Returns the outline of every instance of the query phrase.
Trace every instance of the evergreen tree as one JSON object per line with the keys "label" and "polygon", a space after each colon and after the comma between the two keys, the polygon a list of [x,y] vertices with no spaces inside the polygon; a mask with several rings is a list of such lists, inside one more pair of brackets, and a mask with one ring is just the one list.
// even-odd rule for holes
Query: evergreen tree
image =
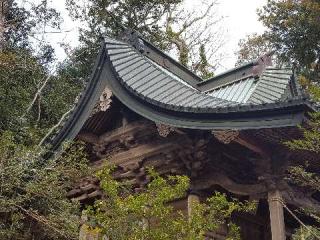
{"label": "evergreen tree", "polygon": [[306,75],[311,79],[318,81],[320,77],[320,27],[319,23],[320,7],[320,2],[317,0],[300,0],[296,1],[290,0],[281,1],[273,0],[268,0],[267,4],[258,13],[261,21],[268,29],[266,33],[267,38],[279,55],[284,61],[290,62],[295,61],[304,73]]}
{"label": "evergreen tree", "polygon": [[56,123],[64,112],[68,110],[84,84],[84,80],[76,77],[78,76],[65,67],[73,64],[69,61],[57,67],[54,63],[54,49],[42,39],[36,41],[34,40],[39,32],[44,34],[44,27],[59,29],[61,20],[58,12],[48,6],[47,1],[43,0],[38,4],[32,4],[28,8],[20,7],[16,1],[6,1],[5,9],[3,17],[2,39],[0,51],[0,108],[1,112],[0,121],[0,131],[8,130],[20,132],[23,127],[37,128],[40,132]]}
{"label": "evergreen tree", "polygon": [[0,25],[0,92],[0,235],[0,239],[16,240],[21,239],[76,239],[78,235],[79,217],[79,204],[66,199],[66,192],[71,189],[72,184],[87,173],[85,158],[80,148],[73,146],[60,156],[49,159],[42,157],[47,150],[37,145],[49,127],[56,123],[63,113],[70,108],[70,104],[73,103],[79,89],[84,84],[77,78],[70,78],[69,75],[76,76],[61,64],[57,69],[58,74],[53,74],[52,65],[54,58],[53,48],[44,42],[33,41],[38,31],[44,31],[44,26],[59,28],[59,14],[53,9],[49,8],[45,0],[26,8],[19,6],[15,0],[1,1],[3,8]]}
{"label": "evergreen tree", "polygon": [[42,156],[45,150],[36,146],[28,146],[21,144],[15,142],[15,135],[9,132],[3,132],[0,136],[0,239],[15,240],[21,239],[30,240],[77,239],[79,222],[79,203],[67,200],[66,195],[67,191],[71,189],[72,185],[82,177],[88,174],[86,166],[86,159],[83,153],[81,145],[77,145],[69,146],[67,150],[64,154],[57,158],[45,159]]}
{"label": "evergreen tree", "polygon": [[275,51],[279,62],[286,63],[295,62],[299,70],[304,76],[313,81],[319,81],[320,75],[320,27],[319,23],[320,7],[320,2],[317,0],[299,0],[295,1],[291,0],[286,0],[282,1],[276,0],[268,0],[267,4],[261,9],[258,12],[259,19],[267,29],[262,35],[254,35],[245,39],[240,40],[239,45],[238,58],[240,62],[249,61],[257,56],[257,54],[270,49]]}
{"label": "evergreen tree", "polygon": [[236,66],[240,65],[256,60],[263,55],[271,51],[272,47],[270,43],[267,39],[265,35],[251,34],[253,35],[248,35],[245,39],[241,39],[238,44],[237,59]]}
{"label": "evergreen tree", "polygon": [[[316,164],[319,160],[320,146],[320,113],[313,113],[311,119],[308,123],[306,127],[302,127],[303,135],[302,139],[296,139],[285,143],[290,149],[294,151],[305,152],[312,154],[314,158],[312,162],[309,161],[304,163],[296,164],[288,169],[289,174],[288,181],[292,183],[310,191],[315,191],[319,192],[320,188],[320,176],[319,172],[318,172],[308,166]],[[301,213],[314,219],[317,223],[316,225],[307,227],[301,226],[296,232],[293,239],[318,239],[314,237],[320,235],[320,228],[316,226],[320,224],[320,212],[315,209],[308,209],[300,209]]]}

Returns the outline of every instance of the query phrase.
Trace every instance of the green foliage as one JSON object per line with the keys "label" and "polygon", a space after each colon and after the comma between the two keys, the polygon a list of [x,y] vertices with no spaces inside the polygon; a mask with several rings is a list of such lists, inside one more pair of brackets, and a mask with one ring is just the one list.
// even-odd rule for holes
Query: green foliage
{"label": "green foliage", "polygon": [[[43,129],[51,126],[59,120],[62,114],[68,110],[83,86],[81,79],[72,77],[72,72],[67,68],[60,70],[58,75],[51,77],[29,113],[27,113],[27,109],[38,90],[49,74],[45,67],[39,63],[39,59],[35,57],[27,50],[23,50],[17,51],[13,50],[0,52],[0,110],[1,114],[0,119],[0,131],[7,130],[16,131],[23,126],[31,126]],[[23,119],[24,113],[26,115]]]}
{"label": "green foliage", "polygon": [[[205,239],[206,232],[215,230],[229,218],[234,211],[251,211],[255,207],[253,203],[242,203],[236,200],[229,201],[225,195],[217,192],[203,203],[193,203],[192,210],[192,215],[189,219],[184,213],[175,210],[170,203],[176,200],[184,198],[189,187],[189,178],[185,176],[169,176],[166,178],[162,177],[151,169],[149,169],[149,176],[151,180],[144,191],[139,193],[133,193],[128,183],[115,181],[111,176],[112,168],[106,167],[97,173],[102,189],[106,196],[105,199],[96,201],[94,207],[89,207],[86,212],[89,218],[88,226],[93,230],[98,231],[112,239],[140,239],[138,240],[149,239],[161,240],[170,239],[188,239],[192,240],[201,239]],[[230,222],[230,234],[229,239],[239,239],[239,228]]]}
{"label": "green foliage", "polygon": [[[42,0],[37,4],[29,1],[29,9],[23,6],[19,6],[18,1],[14,0],[6,1],[8,4],[4,15],[5,21],[5,29],[4,36],[6,41],[3,47],[8,50],[15,50],[19,49],[24,50],[33,50],[38,59],[41,59],[43,65],[52,61],[54,56],[54,52],[52,47],[46,43],[44,38],[38,39],[41,33],[48,27],[59,30],[61,21],[59,13],[55,9],[48,7],[47,0]],[[33,43],[36,38],[37,42],[37,47],[34,48]]]}
{"label": "green foliage", "polygon": [[39,147],[27,147],[21,144],[15,143],[14,136],[11,132],[4,132],[0,137],[0,239],[16,240],[19,239],[35,239],[39,240],[43,239],[76,239],[78,234],[79,210],[79,206],[77,202],[70,202],[66,197],[67,190],[71,188],[72,184],[87,173],[86,159],[83,153],[81,145],[70,145],[67,152],[59,157],[45,160],[42,156],[43,150]]}
{"label": "green foliage", "polygon": [[[310,114],[310,120],[306,127],[299,126],[304,136],[300,139],[295,139],[284,143],[291,149],[297,151],[302,151],[311,153],[315,156],[319,156],[320,150],[320,112],[315,112]],[[309,190],[314,191],[320,191],[320,176],[318,172],[313,171],[308,162],[301,165],[293,166],[288,169],[289,175],[288,179],[290,182]],[[319,236],[320,230],[318,227],[313,226],[309,226],[305,227],[301,226],[295,233],[293,236],[293,239],[318,239],[313,236]],[[309,81],[305,77],[301,77],[300,81],[309,91],[312,95],[314,99],[319,100],[320,94],[319,87]],[[299,210],[305,215],[311,217],[319,224],[320,222],[320,212],[314,209],[308,209],[304,208]],[[317,157],[315,160],[316,161],[320,160]]]}
{"label": "green foliage", "polygon": [[[153,44],[162,50],[173,53],[180,63],[194,72],[208,78],[217,65],[207,63],[218,50],[222,44],[222,36],[215,26],[220,19],[213,13],[215,2],[205,0],[201,1],[202,8],[197,11],[188,12],[184,7],[184,0],[123,0],[119,1],[101,0],[89,0],[85,5],[74,0],[68,0],[67,5],[72,17],[76,20],[81,21],[84,25],[80,30],[80,41],[82,44],[80,51],[84,50],[91,53],[85,58],[78,58],[84,68],[92,63],[97,51],[100,36],[121,37],[125,29],[132,29],[140,33]],[[204,66],[203,55],[205,56],[207,62]],[[201,48],[202,44],[206,48]]]}
{"label": "green foliage", "polygon": [[180,3],[182,0],[151,0],[123,0],[119,1],[101,0],[88,0],[85,6],[78,1],[72,0],[67,0],[66,3],[71,16],[76,20],[83,23],[84,27],[80,28],[80,39],[81,45],[75,52],[74,60],[77,64],[76,70],[82,74],[82,78],[89,74],[97,54],[100,44],[100,38],[106,36],[117,37],[123,34],[124,29],[133,29],[141,33],[154,44],[161,49],[168,49],[168,42],[165,41],[165,31],[161,28],[164,24],[160,24],[160,20],[167,14],[172,5]]}
{"label": "green foliage", "polygon": [[214,75],[215,74],[211,71],[210,70],[210,66],[211,66],[208,61],[207,58],[205,49],[205,45],[203,43],[200,47],[199,51],[200,59],[199,63],[196,69],[199,73],[200,71],[200,77],[204,79],[205,80],[213,77]]}
{"label": "green foliage", "polygon": [[124,28],[129,29],[133,29],[142,33],[153,43],[162,49],[166,49],[166,43],[164,43],[164,32],[161,28],[160,22],[163,17],[174,4],[178,4],[182,2],[182,0],[122,0],[118,1],[102,0],[89,0],[84,8],[79,1],[69,0],[66,2],[71,14],[75,19],[80,20],[88,24],[88,29],[83,28],[81,31],[81,41],[87,43],[91,42],[92,43],[96,41],[98,37],[105,34],[111,36],[118,36],[123,33]]}
{"label": "green foliage", "polygon": [[319,153],[320,151],[320,112],[315,112],[317,113],[312,113],[310,114],[311,118],[311,120],[309,123],[309,128],[302,128],[303,134],[303,138],[301,139],[297,139],[290,142],[286,143],[291,149],[300,150],[310,151],[315,153]]}
{"label": "green foliage", "polygon": [[268,0],[266,5],[262,9],[258,10],[259,19],[267,29],[262,35],[255,34],[239,41],[238,61],[237,65],[257,58],[258,56],[271,50],[275,51],[277,60],[276,64],[289,63],[293,62],[297,63],[298,70],[305,76],[314,81],[319,81],[320,75],[320,27],[319,23],[320,9],[320,2],[317,0],[311,0],[307,1],[303,0],[286,0],[282,1],[274,0]]}
{"label": "green foliage", "polygon": [[300,228],[296,230],[292,237],[292,240],[316,240],[319,239],[314,236],[320,236],[320,232],[319,230],[315,228],[309,227],[309,229],[304,228]]}
{"label": "green foliage", "polygon": [[[74,72],[73,62],[67,62],[57,68],[57,73],[53,75],[50,65],[54,59],[54,53],[53,48],[44,42],[42,38],[41,42],[34,41],[37,32],[41,32],[45,27],[49,27],[59,29],[60,23],[59,13],[53,9],[48,7],[46,0],[42,0],[39,4],[30,3],[30,9],[19,7],[15,1],[10,1],[5,14],[6,23],[4,35],[6,42],[0,49],[0,132],[7,130],[14,131],[20,134],[22,128],[35,129],[41,134],[48,128],[59,121],[60,117],[68,110],[83,86],[84,80],[78,77],[80,75]],[[43,84],[44,87],[39,95],[37,95]],[[30,112],[26,110],[31,106]],[[31,105],[34,98],[35,102]]]}
{"label": "green foliage", "polygon": [[13,129],[17,125],[22,112],[26,110],[27,106],[31,100],[33,95],[36,91],[36,87],[38,83],[45,75],[44,69],[37,63],[37,59],[32,56],[28,51],[22,51],[18,52],[14,51],[4,51],[0,53],[0,110],[1,114],[0,119],[0,130],[9,129]]}
{"label": "green foliage", "polygon": [[305,75],[300,75],[298,80],[299,80],[300,85],[304,88],[306,92],[308,92],[313,99],[314,101],[319,102],[320,100],[320,88],[317,82],[315,82],[304,76]]}
{"label": "green foliage", "polygon": [[42,128],[47,128],[58,122],[62,115],[69,110],[74,103],[79,94],[83,89],[87,80],[78,75],[82,74],[78,72],[77,73],[75,68],[72,64],[72,61],[61,66],[58,66],[57,70],[57,74],[51,77],[49,82],[43,90],[40,101],[41,112],[39,113],[37,106],[34,106],[34,110],[36,111],[36,114],[41,114],[38,122],[38,126]]}
{"label": "green foliage", "polygon": [[315,80],[319,78],[320,70],[320,26],[319,22],[320,10],[320,2],[317,0],[298,0],[294,1],[290,0],[281,1],[273,0],[268,0],[267,4],[258,13],[260,19],[268,29],[266,35],[273,47],[282,59],[288,62],[292,61],[296,61],[307,76]]}

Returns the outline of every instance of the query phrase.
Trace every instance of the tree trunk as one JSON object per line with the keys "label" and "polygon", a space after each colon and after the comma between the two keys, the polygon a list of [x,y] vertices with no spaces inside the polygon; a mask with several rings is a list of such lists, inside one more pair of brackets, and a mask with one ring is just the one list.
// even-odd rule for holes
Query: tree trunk
{"label": "tree trunk", "polygon": [[0,0],[0,51],[2,51],[4,47],[5,41],[4,33],[6,29],[6,16],[8,8],[8,0]]}

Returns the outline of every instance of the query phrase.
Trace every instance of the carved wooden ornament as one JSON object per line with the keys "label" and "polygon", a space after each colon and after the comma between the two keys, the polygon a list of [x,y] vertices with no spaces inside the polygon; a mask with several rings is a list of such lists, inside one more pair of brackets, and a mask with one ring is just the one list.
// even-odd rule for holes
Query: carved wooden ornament
{"label": "carved wooden ornament", "polygon": [[158,132],[161,137],[167,137],[170,133],[171,132],[175,131],[174,130],[174,128],[170,126],[158,123],[156,124],[157,130]]}
{"label": "carved wooden ornament", "polygon": [[110,107],[111,101],[112,91],[107,88],[105,88],[102,94],[99,99],[99,103],[100,111],[105,111]]}
{"label": "carved wooden ornament", "polygon": [[239,131],[233,130],[213,130],[212,133],[217,140],[225,144],[228,144],[234,140],[239,136]]}
{"label": "carved wooden ornament", "polygon": [[110,108],[112,100],[111,101],[112,94],[111,90],[107,88],[105,88],[100,97],[99,100],[95,106],[93,110],[91,115],[93,115],[97,113],[102,111],[103,112],[107,111]]}

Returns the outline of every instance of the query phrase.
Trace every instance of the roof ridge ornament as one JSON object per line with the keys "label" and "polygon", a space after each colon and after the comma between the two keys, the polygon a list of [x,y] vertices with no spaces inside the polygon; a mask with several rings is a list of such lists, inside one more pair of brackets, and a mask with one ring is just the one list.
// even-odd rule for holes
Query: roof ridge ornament
{"label": "roof ridge ornament", "polygon": [[145,47],[144,42],[141,38],[141,34],[138,32],[132,29],[128,28],[127,30],[126,28],[120,36],[120,39],[128,43],[138,50],[142,55],[145,51]]}
{"label": "roof ridge ornament", "polygon": [[99,112],[104,112],[108,110],[111,106],[112,102],[112,99],[111,99],[113,95],[112,91],[107,87],[105,87],[105,88],[100,96],[98,101],[94,107],[90,116],[92,116]]}
{"label": "roof ridge ornament", "polygon": [[272,56],[274,53],[274,51],[270,51],[272,52],[269,52],[260,56],[257,60],[257,65],[253,66],[252,71],[253,76],[260,77],[265,70],[268,66],[272,66]]}

